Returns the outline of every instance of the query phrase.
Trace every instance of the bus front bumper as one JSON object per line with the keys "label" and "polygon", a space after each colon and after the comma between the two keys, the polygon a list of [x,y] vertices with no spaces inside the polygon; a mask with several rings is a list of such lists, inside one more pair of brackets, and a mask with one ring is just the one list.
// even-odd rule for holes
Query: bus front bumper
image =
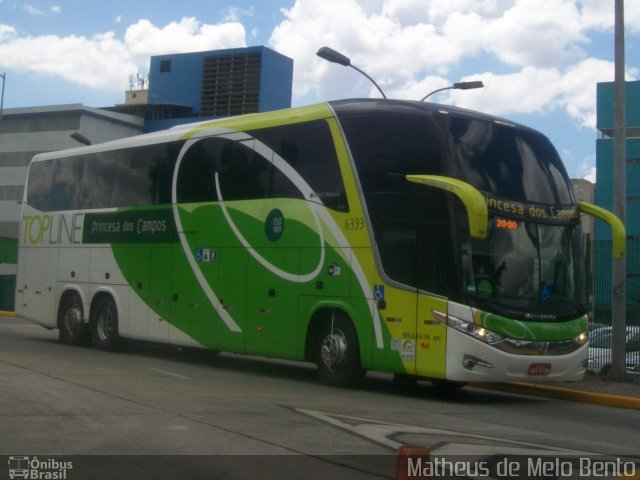
{"label": "bus front bumper", "polygon": [[588,344],[583,345],[573,352],[561,355],[519,355],[506,352],[474,338],[453,328],[449,327],[447,331],[446,379],[454,381],[473,382],[497,382],[526,381],[539,383],[554,382],[579,381],[585,374],[588,356]]}

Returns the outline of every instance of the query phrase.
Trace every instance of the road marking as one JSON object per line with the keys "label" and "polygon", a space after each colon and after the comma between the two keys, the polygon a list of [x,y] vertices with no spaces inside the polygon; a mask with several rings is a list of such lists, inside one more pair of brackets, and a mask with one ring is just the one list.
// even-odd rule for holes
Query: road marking
{"label": "road marking", "polygon": [[596,453],[547,446],[535,443],[511,440],[502,438],[413,425],[399,424],[345,415],[334,414],[304,409],[296,409],[296,411],[394,450],[409,443],[427,446],[432,454],[439,456],[454,455],[488,456],[497,454],[555,456],[559,455],[590,456]]}
{"label": "road marking", "polygon": [[164,370],[159,369],[152,367],[146,367],[150,370],[166,375],[185,380],[191,380],[191,378],[181,375]]}

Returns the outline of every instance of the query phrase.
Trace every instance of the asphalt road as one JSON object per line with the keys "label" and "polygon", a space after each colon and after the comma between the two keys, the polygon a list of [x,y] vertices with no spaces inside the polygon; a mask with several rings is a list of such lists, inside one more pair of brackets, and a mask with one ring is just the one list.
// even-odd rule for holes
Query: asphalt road
{"label": "asphalt road", "polygon": [[[566,467],[576,474],[580,460],[603,454],[613,462],[636,462],[640,454],[640,411],[621,409],[466,387],[453,396],[444,396],[427,382],[410,385],[394,385],[388,375],[370,373],[362,386],[356,389],[336,389],[321,384],[312,365],[233,355],[195,352],[138,343],[128,344],[116,353],[63,345],[57,342],[57,333],[15,318],[0,318],[0,454],[10,459],[6,472],[0,464],[0,478],[17,464],[17,457],[70,458],[77,463],[65,478],[115,478],[114,469],[134,474],[140,478],[223,478],[393,478],[397,469],[397,450],[405,444],[427,447],[432,458],[449,458],[475,468],[493,465],[492,475],[475,478],[524,478],[512,463],[512,476],[499,476],[494,463],[501,457],[535,456],[554,459],[556,470]],[[528,467],[541,474],[544,464],[530,463]],[[593,473],[593,464],[583,460],[584,473]],[[640,465],[625,463],[628,473],[631,465],[640,472]],[[558,457],[574,464],[558,463]]]}

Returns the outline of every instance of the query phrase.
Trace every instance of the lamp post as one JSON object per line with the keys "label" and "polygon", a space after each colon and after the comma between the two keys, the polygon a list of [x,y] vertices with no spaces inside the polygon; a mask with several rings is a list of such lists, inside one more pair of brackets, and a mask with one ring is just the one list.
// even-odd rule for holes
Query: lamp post
{"label": "lamp post", "polygon": [[0,98],[0,134],[1,132],[3,108],[3,105],[4,95],[6,76],[6,72],[1,74],[0,75],[1,79],[2,77],[2,88]]}
{"label": "lamp post", "polygon": [[78,142],[88,146],[92,144],[92,142],[86,137],[79,132],[73,132],[70,136],[72,139]]}
{"label": "lamp post", "polygon": [[483,81],[469,81],[467,82],[457,82],[450,86],[437,89],[429,93],[423,97],[420,101],[424,101],[430,96],[434,94],[442,91],[451,89],[466,90],[472,89],[483,88],[484,86]]}
{"label": "lamp post", "polygon": [[339,64],[345,66],[351,67],[363,75],[372,82],[381,94],[383,98],[387,98],[386,96],[378,84],[366,73],[360,69],[351,64],[350,59],[342,54],[326,46],[319,49],[316,54],[321,58],[330,62]]}

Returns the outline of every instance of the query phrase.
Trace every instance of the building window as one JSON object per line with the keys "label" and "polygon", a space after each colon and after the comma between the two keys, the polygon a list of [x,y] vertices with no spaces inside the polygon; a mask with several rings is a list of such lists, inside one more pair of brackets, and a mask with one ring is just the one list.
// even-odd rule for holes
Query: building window
{"label": "building window", "polygon": [[160,63],[160,73],[166,73],[171,72],[171,60],[162,60]]}
{"label": "building window", "polygon": [[208,56],[203,59],[203,73],[201,99],[201,116],[221,117],[258,112],[262,61],[262,57],[260,53],[239,54]]}

